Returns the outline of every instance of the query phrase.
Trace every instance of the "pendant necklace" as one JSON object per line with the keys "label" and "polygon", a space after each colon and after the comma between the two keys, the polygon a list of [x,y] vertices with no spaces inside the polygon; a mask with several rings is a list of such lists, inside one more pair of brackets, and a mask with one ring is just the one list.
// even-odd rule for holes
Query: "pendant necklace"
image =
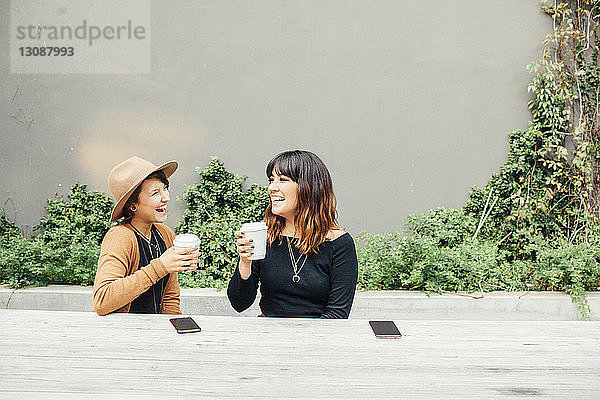
{"label": "pendant necklace", "polygon": [[299,268],[298,267],[298,262],[299,264],[301,257],[302,259],[302,255],[299,256],[298,260],[296,260],[293,254],[292,248],[289,237],[287,237],[287,243],[291,262],[294,273],[293,277],[292,275],[292,281],[297,284],[300,280],[300,278],[299,274],[302,269],[304,266],[307,259],[307,255],[304,255],[304,260]]}
{"label": "pendant necklace", "polygon": [[[130,223],[131,227],[141,236],[148,245],[148,251],[149,249],[151,259],[154,259],[160,257],[160,249],[158,243],[153,243],[151,239],[154,239],[152,228],[151,227],[150,239],[146,238],[137,228]],[[162,296],[157,308],[156,300],[155,285],[151,285],[152,292],[152,296],[154,309],[155,313],[159,314],[162,307]],[[161,291],[165,290],[164,287],[161,283]],[[157,253],[156,257],[153,253],[153,249]]]}
{"label": "pendant necklace", "polygon": [[[150,253],[152,259],[157,258],[160,256],[160,250],[158,244],[152,242],[153,236],[152,228],[151,227],[150,239],[146,238],[137,228],[130,223],[131,226],[134,230],[136,232],[143,238],[145,242],[149,245]],[[157,256],[154,255],[156,252]],[[154,254],[153,251],[152,250],[154,250]]]}

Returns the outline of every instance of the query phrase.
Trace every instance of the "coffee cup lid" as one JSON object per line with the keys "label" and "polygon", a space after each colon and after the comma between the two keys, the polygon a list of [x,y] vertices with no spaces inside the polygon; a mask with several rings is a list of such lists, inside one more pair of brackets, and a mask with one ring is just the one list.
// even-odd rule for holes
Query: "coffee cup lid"
{"label": "coffee cup lid", "polygon": [[247,223],[242,224],[242,228],[241,226],[242,231],[254,231],[263,230],[267,229],[266,223],[263,221],[259,222]]}
{"label": "coffee cup lid", "polygon": [[194,247],[199,245],[200,241],[200,239],[194,234],[180,234],[175,237],[175,238],[173,242],[173,245],[179,247]]}

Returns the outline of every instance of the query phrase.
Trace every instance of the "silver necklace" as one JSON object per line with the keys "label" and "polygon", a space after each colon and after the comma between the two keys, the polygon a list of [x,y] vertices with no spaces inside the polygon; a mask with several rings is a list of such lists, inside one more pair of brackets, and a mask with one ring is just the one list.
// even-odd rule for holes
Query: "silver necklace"
{"label": "silver necklace", "polygon": [[299,264],[301,257],[302,259],[302,255],[299,256],[298,260],[296,260],[293,254],[292,248],[289,237],[287,237],[287,243],[291,262],[294,273],[293,277],[292,275],[292,281],[297,284],[300,280],[300,278],[299,274],[302,269],[304,266],[307,259],[307,255],[304,255],[304,260],[299,268],[298,267],[298,262]]}
{"label": "silver necklace", "polygon": [[[153,236],[152,228],[151,227],[150,239],[147,238],[132,224],[130,224],[135,231],[143,238],[145,242],[149,245],[150,253],[152,259],[157,258],[160,256],[160,250],[158,244],[152,242]],[[155,252],[157,255],[156,257],[154,254]]]}
{"label": "silver necklace", "polygon": [[[130,223],[132,227],[144,240],[149,246],[150,254],[152,260],[160,256],[160,249],[158,243],[152,243],[153,235],[152,227],[150,234],[150,239],[146,238],[137,228]],[[157,308],[156,300],[155,285],[151,285],[152,292],[152,296],[154,309],[155,313],[159,313],[162,308],[162,298]],[[153,255],[153,250],[156,252],[157,256]],[[164,290],[164,287],[161,288]],[[159,234],[160,236],[160,231]]]}

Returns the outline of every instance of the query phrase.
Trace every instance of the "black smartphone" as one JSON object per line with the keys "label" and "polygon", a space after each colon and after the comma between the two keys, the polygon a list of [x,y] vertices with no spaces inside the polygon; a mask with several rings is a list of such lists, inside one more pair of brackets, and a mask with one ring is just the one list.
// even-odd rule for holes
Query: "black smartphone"
{"label": "black smartphone", "polygon": [[393,321],[368,321],[374,333],[377,338],[398,338],[402,337],[402,336],[397,327]]}
{"label": "black smartphone", "polygon": [[169,320],[173,325],[179,334],[184,334],[182,333],[200,332],[201,329],[194,320],[190,317],[183,317],[179,318],[173,318]]}

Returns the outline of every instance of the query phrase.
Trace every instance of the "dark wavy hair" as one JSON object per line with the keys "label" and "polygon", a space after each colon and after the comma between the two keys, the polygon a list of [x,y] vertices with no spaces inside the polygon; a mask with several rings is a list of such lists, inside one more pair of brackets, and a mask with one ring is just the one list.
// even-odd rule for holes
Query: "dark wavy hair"
{"label": "dark wavy hair", "polygon": [[[298,198],[297,213],[295,217],[295,231],[300,234],[296,244],[302,254],[316,251],[318,245],[324,242],[329,231],[338,228],[337,223],[336,199],[334,194],[331,177],[327,168],[321,159],[312,152],[299,150],[294,150],[281,153],[274,157],[267,165],[266,172],[267,177],[271,178],[274,172],[279,175],[285,175],[298,184]],[[268,236],[269,244],[282,239],[281,235],[285,225],[285,218],[272,213],[271,202],[265,212],[265,219],[268,229]]]}

